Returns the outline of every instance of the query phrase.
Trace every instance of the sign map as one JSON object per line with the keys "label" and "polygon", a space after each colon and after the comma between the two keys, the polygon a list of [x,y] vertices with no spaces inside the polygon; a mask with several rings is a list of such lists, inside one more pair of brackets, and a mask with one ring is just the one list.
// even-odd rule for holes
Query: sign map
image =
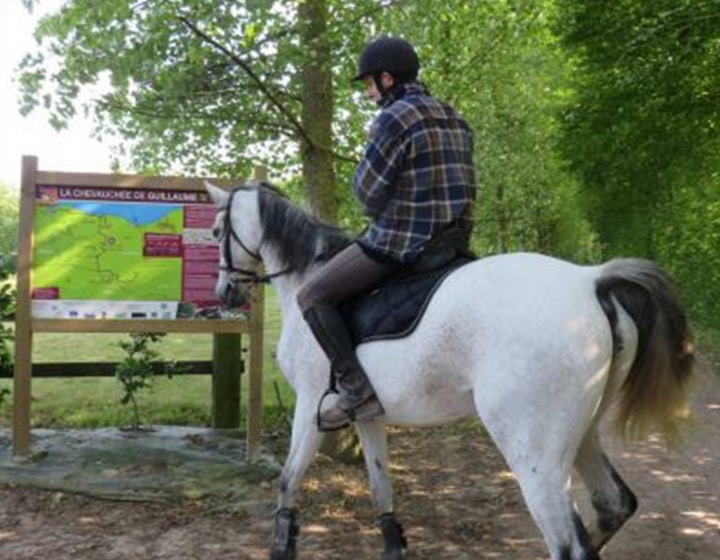
{"label": "sign map", "polygon": [[218,249],[211,232],[216,210],[204,191],[116,188],[37,186],[34,230],[35,244],[33,264],[33,316],[49,318],[172,318],[196,316],[205,308],[217,306],[214,289],[217,278]]}

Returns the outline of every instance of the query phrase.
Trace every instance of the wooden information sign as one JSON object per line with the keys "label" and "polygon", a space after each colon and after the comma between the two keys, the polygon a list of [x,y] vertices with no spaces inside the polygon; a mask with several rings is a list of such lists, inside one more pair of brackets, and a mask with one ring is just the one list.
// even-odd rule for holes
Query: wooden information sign
{"label": "wooden information sign", "polygon": [[[214,334],[213,414],[228,407],[226,401],[239,400],[240,334],[249,334],[250,368],[247,427],[248,459],[256,460],[260,447],[262,403],[263,290],[256,290],[247,313],[229,317],[213,296],[218,267],[218,248],[210,232],[216,211],[204,188],[203,179],[192,178],[50,172],[38,170],[37,157],[23,156],[17,277],[17,298],[15,347],[13,451],[16,456],[28,456],[31,446],[30,417],[33,334],[39,332],[76,332],[109,333],[158,332],[210,333]],[[240,183],[213,179],[214,184],[227,187]],[[264,171],[257,169],[255,178],[264,179]]]}

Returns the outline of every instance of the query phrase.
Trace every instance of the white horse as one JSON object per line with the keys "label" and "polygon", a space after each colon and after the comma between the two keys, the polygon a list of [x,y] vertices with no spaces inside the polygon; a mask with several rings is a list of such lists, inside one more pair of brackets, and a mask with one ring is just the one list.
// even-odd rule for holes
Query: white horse
{"label": "white horse", "polygon": [[[437,425],[477,414],[516,477],[525,500],[554,560],[591,560],[636,510],[638,502],[603,452],[597,423],[615,397],[619,396],[619,427],[625,432],[643,432],[657,426],[669,439],[676,435],[676,421],[685,409],[684,385],[691,373],[692,351],[685,317],[666,275],[651,262],[626,258],[587,268],[538,254],[509,254],[477,260],[451,273],[435,293],[416,329],[406,338],[363,343],[357,353],[386,412],[381,418],[355,425],[364,453],[374,503],[385,540],[384,560],[403,559],[407,544],[394,513],[385,425]],[[329,363],[302,318],[294,296],[306,277],[330,254],[349,241],[339,230],[318,222],[267,184],[247,183],[229,192],[208,184],[207,189],[219,209],[213,232],[221,245],[220,273],[216,293],[227,304],[235,303],[249,284],[271,281],[279,295],[283,324],[277,353],[279,364],[297,396],[289,454],[278,482],[278,507],[270,555],[273,560],[288,560],[296,557],[296,502],[299,485],[324,436],[315,425],[316,407],[328,384]],[[586,526],[575,509],[567,488],[575,467],[591,495],[596,518]]]}

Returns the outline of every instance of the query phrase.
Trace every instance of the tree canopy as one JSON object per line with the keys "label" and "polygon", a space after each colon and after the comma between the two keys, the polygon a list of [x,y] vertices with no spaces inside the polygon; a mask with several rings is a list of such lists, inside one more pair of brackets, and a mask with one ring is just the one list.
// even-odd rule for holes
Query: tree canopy
{"label": "tree canopy", "polygon": [[646,256],[661,261],[672,270],[700,316],[717,318],[720,307],[713,288],[720,279],[720,197],[718,136],[720,121],[720,0],[659,0],[652,2],[625,0],[613,3],[564,0],[560,2],[564,43],[579,65],[574,100],[564,111],[563,155],[582,180],[585,207],[604,244],[607,256],[629,254]]}
{"label": "tree canopy", "polygon": [[[262,160],[275,167],[297,172],[298,159],[292,145],[308,133],[301,121],[301,70],[316,55],[301,43],[299,17],[310,18],[295,2],[282,1],[176,0],[149,2],[126,0],[72,0],[61,11],[42,20],[36,32],[40,47],[22,62],[23,111],[28,111],[42,104],[49,110],[51,122],[60,128],[80,110],[94,114],[100,134],[111,130],[124,138],[123,153],[135,168],[152,171],[171,167],[192,171],[241,175],[249,170],[251,162]],[[363,38],[329,30],[326,36],[338,65],[336,88],[347,92],[349,65]],[[374,2],[330,2],[327,21],[362,20],[362,13]],[[336,127],[341,128],[357,112],[343,109],[351,103],[339,95]],[[78,91],[90,87],[96,92],[90,105],[77,106]],[[338,147],[338,156],[347,150],[347,145]]]}
{"label": "tree canopy", "polygon": [[[708,307],[720,312],[711,287],[720,274],[719,233],[718,84],[720,77],[720,0],[622,0],[612,3],[589,0],[501,0],[490,2],[411,0],[247,0],[243,3],[229,0],[70,0],[61,11],[42,20],[36,31],[40,46],[23,61],[20,79],[24,112],[41,106],[59,128],[81,110],[94,115],[99,136],[112,131],[123,139],[118,149],[119,165],[150,173],[172,171],[246,177],[254,163],[265,163],[295,198],[302,198],[320,215],[357,230],[363,225],[349,187],[374,109],[350,83],[358,53],[367,41],[384,33],[405,36],[417,46],[422,63],[421,78],[438,97],[454,104],[475,129],[479,192],[474,246],[481,254],[518,250],[541,251],[587,263],[622,254],[654,258],[673,271],[703,317]],[[92,90],[92,103],[81,105],[79,93]]]}

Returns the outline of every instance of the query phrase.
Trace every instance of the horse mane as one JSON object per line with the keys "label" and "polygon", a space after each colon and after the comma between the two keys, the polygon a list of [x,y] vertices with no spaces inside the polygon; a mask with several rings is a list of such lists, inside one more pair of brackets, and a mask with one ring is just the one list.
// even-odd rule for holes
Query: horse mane
{"label": "horse mane", "polygon": [[328,259],[351,243],[351,239],[342,229],[319,220],[291,202],[283,192],[273,185],[263,182],[258,185],[259,214],[263,232],[261,244],[266,244],[275,250],[284,267],[296,272],[304,272],[315,263]]}

